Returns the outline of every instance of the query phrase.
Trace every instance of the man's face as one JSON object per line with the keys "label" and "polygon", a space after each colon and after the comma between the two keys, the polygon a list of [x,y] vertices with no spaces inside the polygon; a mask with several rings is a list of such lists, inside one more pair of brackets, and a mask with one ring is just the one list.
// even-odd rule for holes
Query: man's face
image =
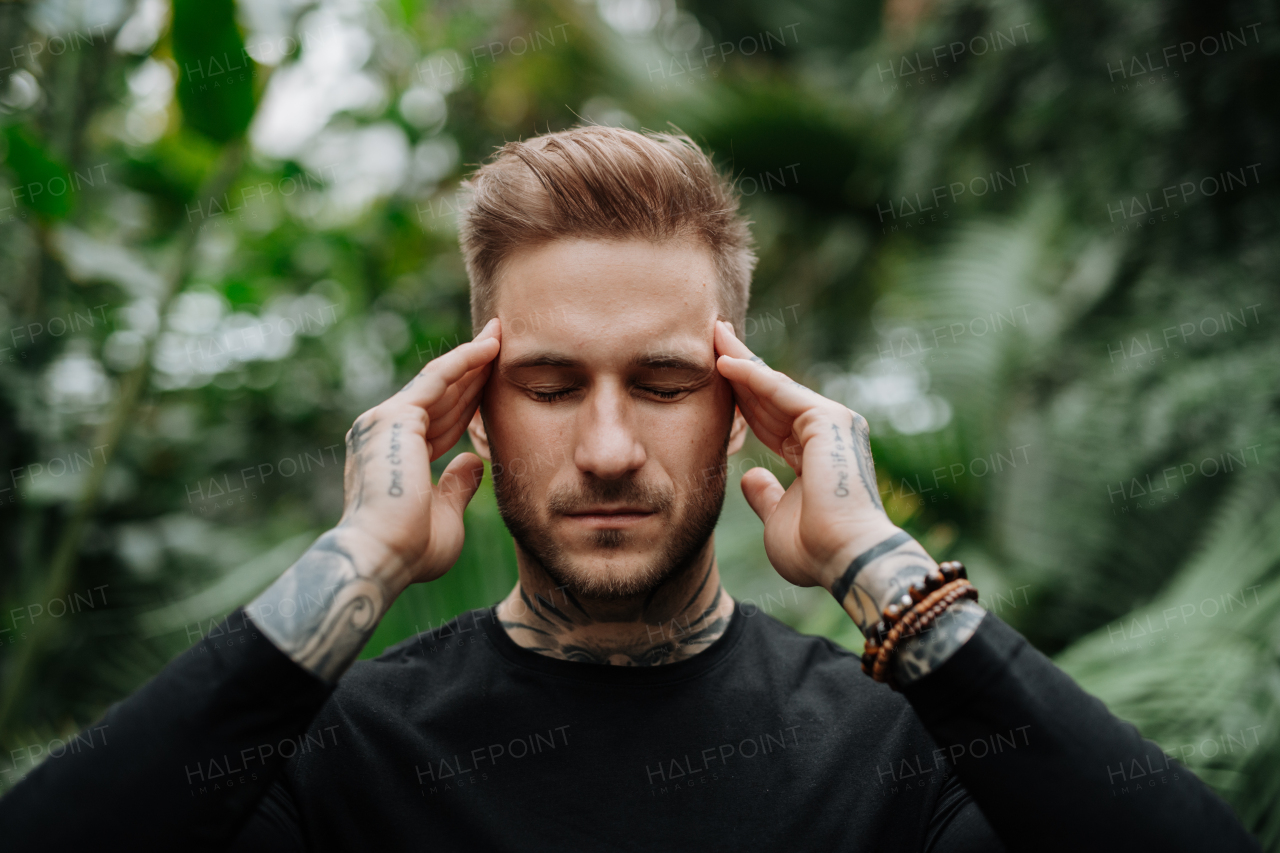
{"label": "man's face", "polygon": [[497,282],[496,312],[501,322],[502,345],[495,370],[484,391],[481,409],[471,428],[477,448],[491,458],[499,510],[521,549],[574,594],[607,600],[642,594],[691,566],[708,545],[724,498],[726,456],[741,447],[746,425],[736,413],[731,388],[716,369],[713,336],[718,310],[716,276],[710,250],[694,242],[563,240],[513,254]]}

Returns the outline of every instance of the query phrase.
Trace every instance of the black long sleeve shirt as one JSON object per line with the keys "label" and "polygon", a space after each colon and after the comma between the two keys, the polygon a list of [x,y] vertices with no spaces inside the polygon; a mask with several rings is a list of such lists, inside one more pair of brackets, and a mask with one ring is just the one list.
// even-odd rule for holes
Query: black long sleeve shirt
{"label": "black long sleeve shirt", "polygon": [[1190,772],[1109,712],[993,614],[986,614],[976,634],[946,664],[898,694],[862,675],[857,657],[823,638],[798,634],[765,614],[736,610],[725,635],[692,659],[650,668],[611,667],[549,658],[516,645],[484,607],[354,665],[334,689],[293,663],[239,611],[104,717],[106,744],[47,759],[0,801],[0,835],[11,849],[113,848],[207,850],[702,850],[983,851],[996,850],[1259,850],[1225,804]]}

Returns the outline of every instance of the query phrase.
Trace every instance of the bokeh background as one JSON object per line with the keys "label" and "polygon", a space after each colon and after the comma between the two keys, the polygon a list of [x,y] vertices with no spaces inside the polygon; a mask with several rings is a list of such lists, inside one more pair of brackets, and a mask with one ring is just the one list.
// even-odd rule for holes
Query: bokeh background
{"label": "bokeh background", "polygon": [[[0,4],[0,791],[17,781],[51,742],[89,723],[276,578],[341,512],[342,438],[353,419],[470,333],[466,281],[455,238],[458,182],[502,142],[585,122],[689,132],[738,183],[760,249],[746,342],[768,362],[868,416],[888,512],[938,557],[964,559],[990,607],[1126,719],[1213,784],[1271,850],[1280,850],[1280,317],[1277,310],[1280,27],[1275,3],[1114,0],[1066,3],[1007,0],[486,0],[466,3],[413,0],[54,0]],[[790,587],[772,571],[736,480],[752,465],[786,468],[754,441],[735,459],[717,544],[727,588],[747,606],[859,650],[860,637],[828,595]],[[460,563],[438,583],[412,588],[390,611],[364,655],[502,596],[515,579],[513,550],[486,480],[467,513],[469,535]]]}

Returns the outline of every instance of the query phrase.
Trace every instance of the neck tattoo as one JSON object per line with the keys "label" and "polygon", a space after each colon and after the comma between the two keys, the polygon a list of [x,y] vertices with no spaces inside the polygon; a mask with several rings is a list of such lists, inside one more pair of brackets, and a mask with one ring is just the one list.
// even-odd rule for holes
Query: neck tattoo
{"label": "neck tattoo", "polygon": [[582,600],[565,587],[553,585],[549,578],[532,578],[522,569],[520,582],[498,606],[499,623],[516,644],[549,657],[599,664],[630,666],[652,666],[684,660],[706,649],[727,630],[735,604],[720,584],[714,558],[700,571],[687,573],[687,582],[675,581],[649,593],[642,601],[603,602],[590,599]]}

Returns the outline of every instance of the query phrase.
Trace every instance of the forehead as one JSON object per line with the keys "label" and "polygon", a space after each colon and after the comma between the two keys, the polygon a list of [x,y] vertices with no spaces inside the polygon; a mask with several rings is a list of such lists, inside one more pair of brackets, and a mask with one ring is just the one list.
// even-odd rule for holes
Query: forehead
{"label": "forehead", "polygon": [[530,349],[556,346],[579,355],[632,357],[639,350],[678,345],[710,349],[712,324],[718,313],[717,279],[710,249],[693,240],[656,243],[643,240],[614,241],[565,239],[516,252],[505,262],[496,282],[495,310],[502,324],[503,355],[517,355]]}

